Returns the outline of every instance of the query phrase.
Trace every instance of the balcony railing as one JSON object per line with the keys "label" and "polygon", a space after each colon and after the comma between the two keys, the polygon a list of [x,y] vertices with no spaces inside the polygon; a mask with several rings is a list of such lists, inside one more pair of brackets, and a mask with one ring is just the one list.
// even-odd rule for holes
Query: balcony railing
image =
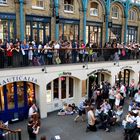
{"label": "balcony railing", "polygon": [[6,68],[21,67],[34,66],[51,65],[79,63],[89,62],[92,63],[100,61],[104,62],[105,61],[133,60],[139,60],[140,58],[140,52],[139,48],[132,49],[128,49],[108,48],[84,48],[72,49],[66,48],[63,48],[59,49],[46,49],[48,50],[39,49],[41,50],[35,49],[24,50],[24,54],[23,55],[23,50],[17,53],[14,53],[10,56],[8,56],[6,50],[1,51],[0,60],[0,68]]}
{"label": "balcony railing", "polygon": [[22,140],[21,135],[21,130],[19,129],[20,130],[15,130],[15,131],[8,128],[6,128],[2,126],[0,126],[0,129],[3,131],[2,140]]}
{"label": "balcony railing", "polygon": [[74,11],[74,6],[70,4],[64,4],[64,11],[67,12],[73,13]]}

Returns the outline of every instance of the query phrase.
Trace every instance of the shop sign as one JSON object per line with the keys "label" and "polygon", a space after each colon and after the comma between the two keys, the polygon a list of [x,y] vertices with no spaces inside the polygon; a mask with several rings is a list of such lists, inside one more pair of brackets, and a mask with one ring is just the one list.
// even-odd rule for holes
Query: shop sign
{"label": "shop sign", "polygon": [[88,74],[89,77],[91,74],[97,73],[100,72],[98,73],[106,72],[110,74],[111,74],[111,71],[110,71],[106,69],[97,69],[99,70],[95,70]]}
{"label": "shop sign", "polygon": [[126,67],[122,67],[121,70],[127,69],[131,69],[132,71],[132,66],[124,66]]}
{"label": "shop sign", "polygon": [[6,85],[6,84],[20,81],[25,81],[30,82],[37,83],[37,79],[33,77],[29,76],[25,76],[19,75],[20,76],[15,76],[6,78],[2,80],[0,80],[0,86]]}
{"label": "shop sign", "polygon": [[73,74],[70,72],[63,72],[58,74],[60,75],[58,76],[71,76]]}

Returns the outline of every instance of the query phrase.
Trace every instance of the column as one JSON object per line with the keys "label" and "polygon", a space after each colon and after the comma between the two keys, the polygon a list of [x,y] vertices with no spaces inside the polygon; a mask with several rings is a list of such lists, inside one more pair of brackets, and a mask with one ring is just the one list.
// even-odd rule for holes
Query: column
{"label": "column", "polygon": [[[54,0],[55,10],[55,17],[59,16],[59,0]],[[59,40],[59,23],[56,24],[55,22],[56,26],[55,24],[55,40]]]}
{"label": "column", "polygon": [[129,10],[130,0],[127,0],[125,4],[125,21],[124,34],[124,44],[128,43],[127,42],[127,38],[128,24],[128,14]]}
{"label": "column", "polygon": [[83,40],[86,45],[86,18],[87,20],[86,16],[87,10],[88,0],[82,0],[83,12]]}
{"label": "column", "polygon": [[109,30],[108,32],[108,26],[110,13],[110,0],[106,0],[106,13],[105,17],[106,27],[106,37],[105,38],[106,42],[109,42],[109,32],[108,34]]}
{"label": "column", "polygon": [[23,41],[24,39],[24,30],[25,32],[24,28],[25,24],[24,26],[24,10],[23,3],[24,5],[24,0],[19,0],[20,8],[20,40]]}

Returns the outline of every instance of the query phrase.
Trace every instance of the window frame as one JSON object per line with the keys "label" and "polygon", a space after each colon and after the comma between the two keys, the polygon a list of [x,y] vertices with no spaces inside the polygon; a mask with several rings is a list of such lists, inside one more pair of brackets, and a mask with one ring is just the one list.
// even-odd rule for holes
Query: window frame
{"label": "window frame", "polygon": [[[67,13],[74,13],[74,1],[71,2],[73,3],[68,3],[68,0],[66,4],[65,1],[65,0],[64,1],[64,12]],[[67,10],[68,9],[73,9],[71,10]],[[68,8],[66,9],[66,5]]]}
{"label": "window frame", "polygon": [[[90,5],[90,12],[90,16],[95,16],[95,17],[99,16],[99,8],[98,10],[99,4],[96,2],[91,2]],[[97,6],[97,9],[96,7],[92,7],[91,5],[94,4],[98,5]],[[94,12],[95,11],[97,12]],[[96,13],[96,14],[95,15],[95,13]]]}
{"label": "window frame", "polygon": [[[118,19],[119,17],[119,10],[118,6],[113,6],[112,9],[112,17],[114,19]],[[115,9],[116,7],[117,11],[114,11],[113,9]],[[115,14],[118,16],[114,16],[114,12]]]}
{"label": "window frame", "polygon": [[[35,5],[32,5],[32,9],[44,10],[45,9],[45,5],[44,0],[35,0]],[[43,2],[43,7],[42,7],[38,5],[37,6],[37,2]],[[32,1],[32,3],[33,3],[33,2]]]}
{"label": "window frame", "polygon": [[136,19],[136,11],[132,9],[129,11],[129,20],[131,21],[135,21]]}
{"label": "window frame", "polygon": [[7,3],[7,0],[3,1],[5,0],[0,0],[0,6],[7,5],[8,1]]}

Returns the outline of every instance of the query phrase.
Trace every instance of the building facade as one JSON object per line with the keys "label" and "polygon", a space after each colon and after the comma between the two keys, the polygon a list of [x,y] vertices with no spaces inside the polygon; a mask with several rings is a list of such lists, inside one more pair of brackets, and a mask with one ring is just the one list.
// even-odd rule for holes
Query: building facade
{"label": "building facade", "polygon": [[115,40],[119,43],[140,42],[140,4],[139,0],[122,0],[124,1],[118,0],[60,0],[62,1],[56,0],[30,0],[32,1],[24,0],[13,0],[15,1],[7,0],[0,0],[0,21],[1,19],[0,27],[1,25],[0,37],[3,41],[6,40],[10,41],[11,39],[20,38],[20,40],[24,40],[31,41],[33,40],[39,43],[40,42],[46,43],[50,40],[57,40],[61,39],[66,40],[82,40],[86,43],[93,43],[99,46],[103,46],[107,42],[111,42]]}

